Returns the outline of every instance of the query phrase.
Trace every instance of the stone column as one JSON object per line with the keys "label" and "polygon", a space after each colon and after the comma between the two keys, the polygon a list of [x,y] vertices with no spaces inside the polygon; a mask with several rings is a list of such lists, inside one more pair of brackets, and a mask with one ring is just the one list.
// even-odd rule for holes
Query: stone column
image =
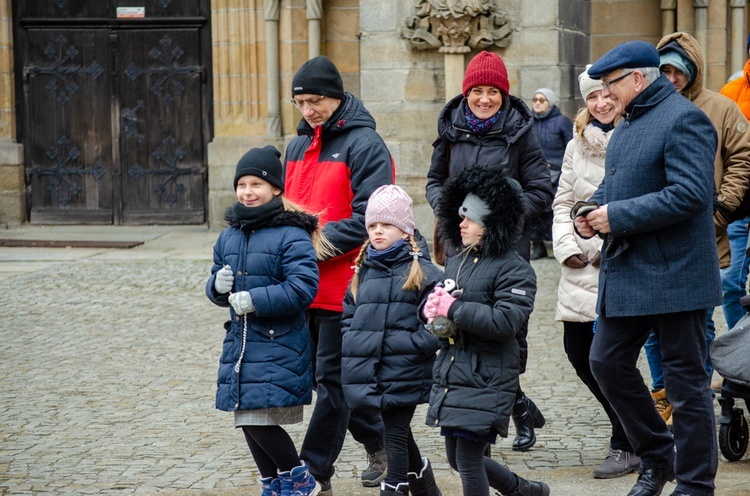
{"label": "stone column", "polygon": [[322,37],[321,30],[322,6],[322,0],[306,0],[306,15],[308,22],[308,53],[310,59],[321,54],[321,41]]}
{"label": "stone column", "polygon": [[744,25],[746,0],[730,0],[729,5],[731,10],[730,19],[730,69],[731,73],[742,70],[746,59],[749,57],[746,48],[746,42]]}
{"label": "stone column", "polygon": [[446,102],[458,95],[462,93],[462,87],[464,72],[464,53],[444,53],[445,87],[445,98]]}
{"label": "stone column", "polygon": [[676,16],[676,6],[677,0],[661,0],[662,20],[662,36],[676,32],[676,24],[675,20]]}
{"label": "stone column", "polygon": [[279,21],[279,0],[264,0],[265,35],[266,49],[266,80],[267,102],[266,136],[269,138],[281,138],[280,99],[279,43],[278,29]]}
{"label": "stone column", "polygon": [[[708,54],[707,48],[708,26],[708,8],[710,0],[693,0],[693,4],[695,11],[695,37],[699,44],[700,49],[702,54]],[[704,65],[706,62],[707,57],[704,56]],[[705,65],[703,68],[705,74],[706,69]]]}
{"label": "stone column", "polygon": [[26,219],[25,184],[24,155],[23,148],[17,141],[15,106],[15,87],[13,57],[13,42],[12,38],[13,28],[11,7],[9,2],[0,2],[0,96],[0,161],[0,228],[10,225],[16,225],[24,223]]}
{"label": "stone column", "polygon": [[[282,144],[281,133],[276,131],[279,110],[278,83],[270,83],[266,78],[278,78],[279,70],[268,73],[267,64],[266,29],[269,23],[276,27],[278,23],[264,22],[265,1],[239,2],[235,0],[211,0],[212,43],[213,55],[213,82],[214,138],[208,145],[208,222],[211,227],[224,225],[223,216],[224,210],[237,200],[231,185],[237,161],[249,148],[271,144],[278,146]],[[278,63],[278,57],[271,57],[271,66]],[[276,89],[275,96],[267,94],[270,90]],[[270,33],[270,39],[278,39],[277,35]]]}

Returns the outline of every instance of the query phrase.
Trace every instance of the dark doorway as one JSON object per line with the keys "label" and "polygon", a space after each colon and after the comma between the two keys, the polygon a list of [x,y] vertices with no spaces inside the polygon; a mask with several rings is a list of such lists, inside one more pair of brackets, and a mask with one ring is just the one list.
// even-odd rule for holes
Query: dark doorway
{"label": "dark doorway", "polygon": [[23,1],[14,3],[17,84],[19,99],[19,139],[24,145],[30,222],[37,223],[152,224],[203,224],[206,214],[206,146],[211,137],[210,37],[209,0],[157,0],[106,2],[79,0],[56,0],[48,2]]}

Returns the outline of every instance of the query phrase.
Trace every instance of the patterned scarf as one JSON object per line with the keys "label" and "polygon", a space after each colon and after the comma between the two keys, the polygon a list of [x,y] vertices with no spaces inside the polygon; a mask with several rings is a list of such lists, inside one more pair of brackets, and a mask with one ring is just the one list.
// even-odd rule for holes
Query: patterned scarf
{"label": "patterned scarf", "polygon": [[502,111],[499,111],[494,115],[488,119],[480,119],[473,114],[468,105],[465,105],[465,109],[464,114],[467,125],[475,134],[483,134],[493,126],[497,122],[501,115]]}

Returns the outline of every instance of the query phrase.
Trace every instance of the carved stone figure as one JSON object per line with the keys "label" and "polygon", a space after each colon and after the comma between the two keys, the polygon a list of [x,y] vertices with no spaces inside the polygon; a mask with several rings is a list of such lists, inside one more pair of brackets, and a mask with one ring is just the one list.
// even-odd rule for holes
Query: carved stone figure
{"label": "carved stone figure", "polygon": [[498,11],[490,0],[420,0],[415,16],[405,20],[405,26],[402,32],[402,38],[406,39],[417,49],[437,48],[441,53],[466,53],[475,48],[485,48],[491,45],[502,47],[509,46],[511,31],[507,15]]}

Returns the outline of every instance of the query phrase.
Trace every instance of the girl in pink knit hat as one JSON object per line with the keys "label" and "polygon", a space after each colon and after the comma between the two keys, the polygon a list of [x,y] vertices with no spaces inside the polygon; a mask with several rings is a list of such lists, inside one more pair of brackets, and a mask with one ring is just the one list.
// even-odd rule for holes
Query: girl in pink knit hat
{"label": "girl in pink knit hat", "polygon": [[432,368],[439,340],[421,325],[418,318],[418,308],[437,283],[443,280],[441,271],[431,263],[426,242],[415,229],[411,198],[401,187],[386,184],[375,190],[369,199],[365,217],[368,238],[355,261],[355,274],[344,300],[342,319],[342,381],[345,400],[352,410],[376,410],[381,412],[385,428],[384,442],[388,460],[387,476],[381,483],[380,495],[440,496],[429,460],[422,457],[411,431],[410,424],[417,405],[428,402],[432,379]]}

